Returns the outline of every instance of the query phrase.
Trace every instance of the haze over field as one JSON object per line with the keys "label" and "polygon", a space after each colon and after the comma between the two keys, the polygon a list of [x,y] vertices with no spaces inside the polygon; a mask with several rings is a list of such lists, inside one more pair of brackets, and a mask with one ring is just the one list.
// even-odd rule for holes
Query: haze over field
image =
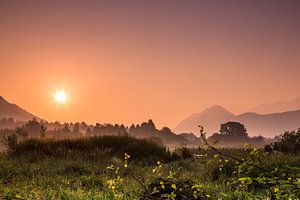
{"label": "haze over field", "polygon": [[179,200],[190,199],[233,200],[263,199],[276,200],[289,199],[300,200],[300,0],[107,0],[0,0],[0,199],[47,199],[68,200],[81,199],[88,200],[101,199],[118,200],[122,199],[161,200],[166,199]]}
{"label": "haze over field", "polygon": [[[152,119],[161,127],[166,126],[174,128],[184,117],[216,104],[221,105],[232,112],[237,114],[245,112],[259,104],[292,99],[299,95],[300,53],[299,37],[300,33],[300,2],[294,0],[254,1],[191,1],[187,3],[183,1],[77,1],[39,1],[27,0],[25,1],[0,1],[0,8],[0,94],[12,102],[42,118],[51,121],[85,121],[89,123],[103,122],[130,124]],[[57,95],[61,90],[68,96],[65,103],[58,103]]]}
{"label": "haze over field", "polygon": [[[205,131],[210,135],[219,132],[221,124],[231,121],[234,121],[242,123],[247,127],[247,133],[251,136],[256,136],[261,135],[272,138],[288,130],[296,130],[300,125],[300,106],[299,109],[279,113],[261,114],[252,112],[248,112],[237,115],[232,113],[221,106],[215,105],[199,113],[194,113],[181,121],[173,131],[173,134],[169,128],[160,130],[165,134],[172,134],[174,137],[164,139],[165,144],[170,142],[173,143],[175,137],[174,133],[180,134],[187,139],[197,141],[198,139],[194,137],[199,135],[199,129],[198,125],[201,125],[205,127]],[[5,119],[12,118],[20,123],[13,123],[5,125],[0,123],[0,128],[14,127],[19,126],[34,118],[40,120],[40,118],[26,111],[15,104],[10,103],[2,97],[0,95],[0,119],[7,118]],[[157,134],[160,131],[152,126],[151,131],[147,128],[138,132],[138,137],[149,137]],[[59,104],[67,100],[62,93],[58,93],[55,97]],[[48,125],[48,129],[53,129],[52,125]],[[182,138],[176,141],[179,143],[182,142]],[[82,133],[86,133],[86,128],[82,131]],[[129,124],[126,125],[129,133]],[[285,103],[288,105],[293,106],[293,104]],[[269,106],[273,104],[265,104]],[[110,134],[112,134],[109,130]]]}

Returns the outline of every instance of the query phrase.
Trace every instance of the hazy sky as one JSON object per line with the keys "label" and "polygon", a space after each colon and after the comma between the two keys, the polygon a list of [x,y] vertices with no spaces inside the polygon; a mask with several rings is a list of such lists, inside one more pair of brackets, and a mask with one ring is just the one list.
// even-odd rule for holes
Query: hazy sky
{"label": "hazy sky", "polygon": [[[214,104],[219,104],[236,113],[244,112],[257,104],[285,99],[292,99],[300,95],[300,1],[296,0],[205,0],[179,0],[153,0],[119,1],[59,0],[37,1],[25,0],[0,0],[0,94],[10,101],[47,120],[100,122],[123,123],[127,124],[140,122],[152,118],[159,127],[166,126],[173,128],[184,118],[194,112],[198,112]],[[53,93],[61,88],[68,92],[69,100],[64,106],[56,104],[53,100]]]}

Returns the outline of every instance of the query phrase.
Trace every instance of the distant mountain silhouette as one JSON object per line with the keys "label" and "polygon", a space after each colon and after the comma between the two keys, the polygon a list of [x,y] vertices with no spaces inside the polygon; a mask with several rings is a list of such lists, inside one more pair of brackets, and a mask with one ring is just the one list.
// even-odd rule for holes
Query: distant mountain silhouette
{"label": "distant mountain silhouette", "polygon": [[0,97],[0,119],[5,118],[13,118],[16,120],[22,121],[26,121],[30,120],[35,117],[38,118],[32,114],[21,108],[15,104],[10,103],[1,96]]}
{"label": "distant mountain silhouette", "polygon": [[280,101],[272,103],[267,103],[256,106],[249,110],[249,112],[254,112],[262,114],[266,114],[282,112],[298,110],[300,110],[300,95],[299,97],[293,100],[289,101]]}
{"label": "distant mountain silhouette", "polygon": [[215,105],[208,109],[206,109],[201,113],[195,113],[191,115],[182,121],[174,130],[177,133],[187,132],[191,132],[195,134],[195,135],[199,135],[199,130],[198,125],[201,125],[200,124],[205,126],[205,130],[212,133],[217,131],[218,130],[221,123],[228,121],[233,118],[235,117],[235,115],[231,113],[224,108],[220,106]]}
{"label": "distant mountain silhouette", "polygon": [[247,131],[250,136],[261,135],[267,137],[273,137],[287,130],[296,129],[300,126],[300,110],[284,112],[280,113],[264,114],[250,113],[252,112],[244,113],[239,115],[235,115],[220,106],[214,106],[208,109],[207,109],[200,113],[195,113],[183,120],[174,130],[177,133],[187,132],[191,132],[198,135],[199,130],[197,125],[203,125],[206,131],[210,135],[213,133],[218,132],[220,128],[220,124],[230,121],[234,121],[239,122],[245,125]]}

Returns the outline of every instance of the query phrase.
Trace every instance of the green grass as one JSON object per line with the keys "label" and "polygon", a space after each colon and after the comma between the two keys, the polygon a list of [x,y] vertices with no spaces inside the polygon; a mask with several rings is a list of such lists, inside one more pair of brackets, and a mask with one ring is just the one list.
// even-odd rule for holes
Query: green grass
{"label": "green grass", "polygon": [[[265,186],[254,181],[261,174],[257,169],[248,166],[238,165],[241,169],[238,174],[234,174],[235,168],[232,160],[224,163],[220,172],[220,157],[214,159],[213,156],[183,159],[179,154],[175,155],[160,147],[146,140],[138,140],[133,138],[120,136],[102,137],[96,138],[56,141],[29,140],[19,144],[11,154],[0,154],[0,199],[141,199],[182,199],[189,194],[192,199],[195,190],[199,199],[267,199],[270,195]],[[261,158],[265,168],[272,170],[277,169],[281,174],[285,173],[296,179],[300,176],[300,155],[286,155],[279,153],[269,154]],[[250,176],[253,182],[244,189],[238,179]],[[122,179],[114,190],[109,186],[108,181],[117,180],[118,175]],[[128,168],[124,167],[124,152],[132,155],[128,160]],[[146,162],[147,159],[156,159],[162,161],[162,165],[151,162]],[[106,168],[111,165],[116,168],[120,167],[117,173]],[[232,150],[229,152],[242,155],[241,150]],[[297,199],[294,192],[293,199]],[[286,199],[281,195],[279,199]],[[164,189],[160,184],[164,183]],[[172,197],[172,191],[176,196]]]}
{"label": "green grass", "polygon": [[123,156],[124,152],[129,153],[133,158],[137,159],[141,159],[145,158],[148,160],[155,160],[159,159],[170,160],[172,159],[171,154],[165,147],[158,146],[158,145],[151,141],[146,139],[138,139],[128,136],[99,136],[97,137],[75,139],[53,140],[28,139],[11,148],[10,154],[13,156],[28,156],[32,157],[32,155],[47,157],[69,158],[72,157],[77,158],[81,156],[87,159],[92,159],[94,160],[108,155],[111,156]]}

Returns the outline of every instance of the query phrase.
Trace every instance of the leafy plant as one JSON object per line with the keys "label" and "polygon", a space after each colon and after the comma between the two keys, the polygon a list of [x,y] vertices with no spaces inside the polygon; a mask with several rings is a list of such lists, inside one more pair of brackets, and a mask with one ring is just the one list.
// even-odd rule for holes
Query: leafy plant
{"label": "leafy plant", "polygon": [[[248,145],[245,145],[245,152],[248,152],[242,158],[230,155],[219,150],[207,142],[204,130],[202,126],[199,126],[200,128],[201,137],[209,149],[217,153],[214,157],[215,159],[219,159],[219,164],[222,163],[222,157],[220,160],[219,157],[222,156],[231,160],[235,162],[233,165],[236,169],[233,173],[234,176],[231,177],[231,183],[237,186],[237,189],[241,191],[248,191],[250,187],[256,182],[260,184],[265,187],[268,191],[269,198],[272,200],[279,199],[292,199],[300,197],[300,186],[298,182],[299,177],[287,178],[285,174],[278,173],[278,168],[270,169],[266,168],[263,163],[262,158],[266,156],[263,152],[258,151],[256,148],[252,148]],[[256,169],[256,175],[250,177],[249,171],[253,171],[251,169]],[[222,172],[224,165],[220,164],[219,167],[219,171]],[[233,163],[233,162],[226,162],[229,163]]]}

